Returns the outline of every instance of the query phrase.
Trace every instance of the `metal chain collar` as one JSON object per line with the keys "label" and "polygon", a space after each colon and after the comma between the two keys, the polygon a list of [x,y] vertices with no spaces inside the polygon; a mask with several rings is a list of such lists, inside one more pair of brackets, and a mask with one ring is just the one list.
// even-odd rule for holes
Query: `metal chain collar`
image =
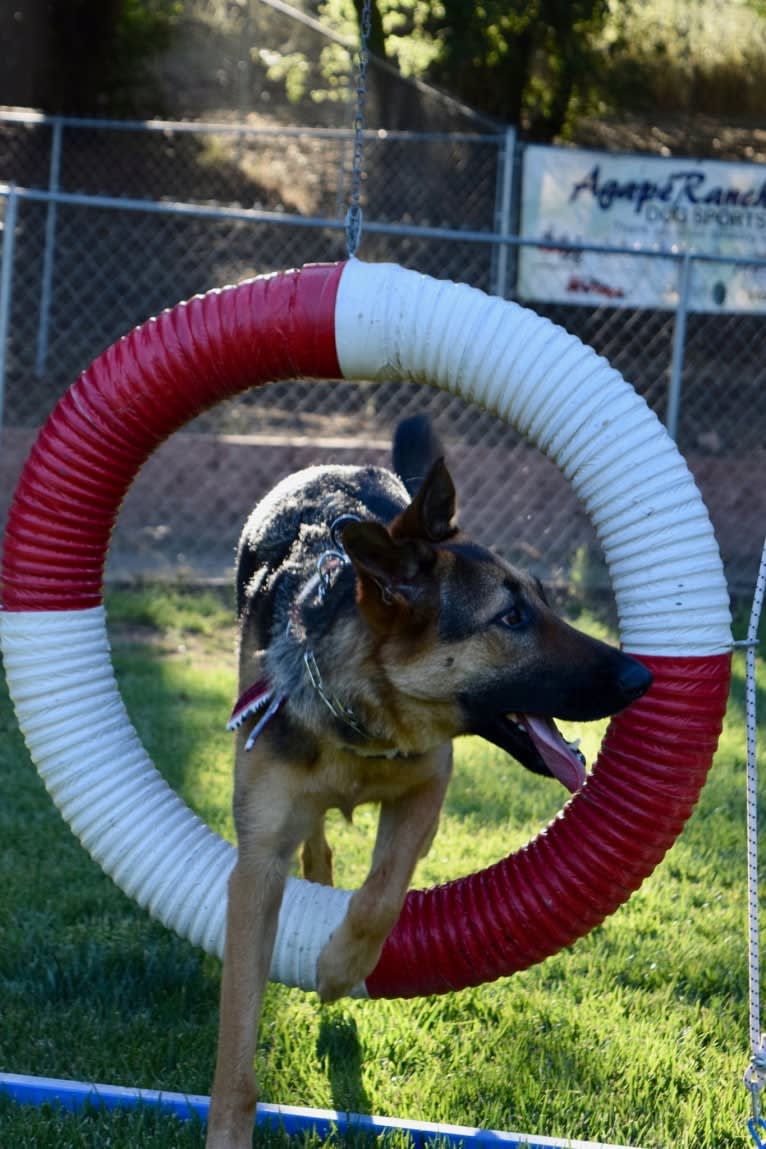
{"label": "metal chain collar", "polygon": [[286,632],[304,645],[303,660],[308,679],[319,697],[333,716],[366,740],[371,736],[361,725],[351,709],[343,704],[328,688],[324,682],[312,648],[308,643],[306,631],[301,616],[305,602],[315,599],[319,604],[323,604],[340,571],[351,564],[343,546],[342,537],[343,528],[350,522],[361,522],[357,514],[343,514],[334,520],[329,527],[331,547],[321,553],[316,560],[315,572],[305,585],[293,603]]}

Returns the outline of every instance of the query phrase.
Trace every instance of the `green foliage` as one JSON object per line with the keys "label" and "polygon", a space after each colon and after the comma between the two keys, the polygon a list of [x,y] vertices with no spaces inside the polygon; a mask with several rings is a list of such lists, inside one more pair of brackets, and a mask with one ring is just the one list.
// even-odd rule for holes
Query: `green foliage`
{"label": "green foliage", "polygon": [[[370,51],[393,61],[404,76],[423,75],[439,51],[438,37],[433,34],[434,22],[444,13],[442,0],[434,4],[419,0],[378,0],[373,6],[373,32],[369,45]],[[319,15],[333,31],[355,45],[359,37],[358,3],[353,0],[320,0]],[[377,38],[375,34],[376,21],[379,29]]]}
{"label": "green foliage", "polygon": [[[583,102],[590,92],[598,59],[593,37],[603,28],[608,12],[607,0],[577,0],[573,4],[554,0],[513,0],[484,0],[479,5],[463,0],[441,0],[431,5],[418,0],[377,0],[375,7],[384,35],[385,54],[404,75],[425,77],[501,121],[525,124],[532,135],[548,138],[562,130],[575,95]],[[350,0],[326,0],[319,8],[328,25],[348,36],[359,32],[353,25],[354,7]],[[326,68],[338,66],[337,50],[328,50],[322,55]]]}
{"label": "green foliage", "polygon": [[[719,116],[760,115],[766,74],[764,39],[764,0],[708,6],[689,0],[670,6],[660,0],[509,0],[440,0],[432,5],[418,0],[373,0],[374,26],[381,30],[381,42],[374,47],[405,75],[427,79],[501,121],[519,125],[528,136],[544,140],[571,134],[579,117],[588,114],[701,112]],[[351,64],[348,50],[330,43],[321,53],[321,71],[327,86],[319,87],[313,98],[348,98]],[[328,27],[354,44],[358,36],[358,0],[323,0],[318,11]],[[289,60],[290,69],[298,67],[298,59]]]}
{"label": "green foliage", "polygon": [[[666,859],[625,906],[572,948],[521,975],[452,995],[408,1001],[349,1002],[321,1008],[314,996],[274,985],[268,989],[257,1062],[264,1100],[640,1145],[647,1149],[745,1149],[748,1100],[740,1079],[748,1058],[744,790],[743,660],[737,655],[727,723],[713,771],[689,824]],[[196,1093],[206,1093],[213,1072],[219,965],[158,926],[112,886],[67,830],[28,759],[0,676],[0,1066],[5,1070]],[[155,762],[190,805],[220,831],[231,836],[231,739],[223,727],[235,692],[234,626],[223,596],[150,586],[110,595],[108,607],[118,680],[130,715]],[[491,863],[521,845],[556,815],[562,795],[553,782],[535,778],[484,742],[459,740],[456,769],[436,841],[415,875],[418,885],[447,880]],[[203,1144],[203,1129],[152,1113],[63,1115],[52,1109],[28,1110],[0,1101],[0,1144],[27,1149],[98,1146],[185,1149]],[[363,806],[352,823],[331,819],[339,885],[359,884],[369,860],[376,813]],[[601,731],[588,729],[583,748],[592,761]],[[306,1138],[311,1149],[341,1149],[337,1139]],[[759,659],[760,707],[766,705],[766,668]],[[288,1149],[259,1132],[255,1143],[267,1149]],[[577,625],[593,629],[585,611]]]}
{"label": "green foliage", "polygon": [[508,122],[526,125],[529,135],[548,139],[563,130],[574,94],[586,94],[597,70],[598,57],[594,49],[594,38],[604,26],[608,13],[607,0],[577,0],[571,4],[554,0],[515,0],[511,3],[494,0],[474,4],[464,0],[443,0],[443,22],[438,32],[442,48],[432,72],[434,78],[472,104]]}
{"label": "green foliage", "polygon": [[106,603],[110,624],[145,627],[167,636],[182,633],[212,636],[231,625],[231,593],[227,590],[195,590],[181,583],[177,584],[166,583],[159,591],[156,584],[137,584],[128,592],[107,592]]}
{"label": "green foliage", "polygon": [[635,113],[661,111],[666,115],[681,112],[713,115],[739,120],[748,116],[761,117],[764,85],[766,81],[766,51],[764,47],[766,3],[699,4],[692,0],[671,7],[659,0],[624,5],[613,0],[611,15],[602,36],[603,72],[600,96],[607,111],[627,110]]}
{"label": "green foliage", "polygon": [[81,115],[91,115],[98,112],[142,115],[158,112],[158,98],[154,91],[150,68],[153,58],[168,46],[174,28],[184,8],[179,0],[51,0],[45,24],[46,39],[40,43],[40,50],[47,52],[48,65],[46,83],[42,98],[46,110]]}
{"label": "green foliage", "polygon": [[[291,103],[299,103],[307,94],[316,103],[334,100],[349,101],[355,73],[359,32],[358,5],[352,0],[321,0],[318,6],[318,15],[337,39],[327,41],[322,46],[317,64],[322,83],[311,85],[315,78],[310,61],[302,51],[272,47],[258,49],[255,54],[265,67],[268,80],[283,83],[286,96]],[[369,47],[370,52],[382,59],[389,59],[405,77],[423,76],[438,55],[439,41],[428,31],[435,11],[441,10],[441,4],[432,5],[420,0],[378,0],[373,9],[373,27]]]}
{"label": "green foliage", "polygon": [[[311,73],[309,62],[303,53],[295,51],[282,52],[275,49],[261,48],[253,51],[256,57],[266,69],[266,76],[270,81],[283,84],[286,97],[290,103],[297,104],[302,100],[306,93]],[[337,45],[332,46],[345,55]]]}
{"label": "green foliage", "polygon": [[402,0],[398,3],[387,0],[380,0],[379,6],[383,31],[385,35],[385,54],[396,61],[399,71],[406,76],[420,76],[426,73],[439,54],[440,44],[438,33],[434,35],[434,29],[444,10],[442,0],[432,4],[419,0]]}
{"label": "green foliage", "polygon": [[142,114],[143,102],[147,97],[147,88],[151,88],[150,69],[152,60],[169,46],[175,26],[183,12],[183,3],[179,0],[122,0],[121,9],[110,54],[110,67],[107,75],[108,87],[105,96],[111,111],[117,114]]}
{"label": "green foliage", "polygon": [[183,3],[179,0],[122,0],[120,17],[117,29],[119,50],[126,56],[145,57],[168,46],[173,29],[183,11]]}

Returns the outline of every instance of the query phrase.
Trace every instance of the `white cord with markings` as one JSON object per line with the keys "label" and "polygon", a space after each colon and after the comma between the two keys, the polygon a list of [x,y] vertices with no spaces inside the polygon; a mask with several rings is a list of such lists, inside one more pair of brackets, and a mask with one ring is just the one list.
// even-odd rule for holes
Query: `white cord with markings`
{"label": "white cord with markings", "polygon": [[744,1076],[745,1084],[751,1095],[752,1115],[748,1122],[749,1131],[758,1149],[766,1149],[766,1127],[761,1108],[761,1094],[766,1083],[766,1036],[761,1029],[759,905],[758,874],[758,841],[756,703],[756,651],[758,643],[757,635],[766,587],[766,540],[763,549],[746,639],[734,645],[746,648],[746,696],[747,758],[747,864],[748,910],[749,996],[749,1025],[751,1060]]}

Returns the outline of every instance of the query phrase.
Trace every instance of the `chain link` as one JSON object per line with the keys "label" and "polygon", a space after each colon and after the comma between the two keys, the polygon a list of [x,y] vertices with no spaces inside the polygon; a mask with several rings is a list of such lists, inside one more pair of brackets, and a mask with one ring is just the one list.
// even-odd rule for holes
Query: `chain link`
{"label": "chain link", "polygon": [[361,193],[363,173],[363,151],[367,88],[367,71],[369,56],[368,48],[371,29],[371,0],[364,0],[360,24],[360,40],[354,124],[354,137],[349,202],[345,228],[348,257],[352,258],[356,255],[361,239],[363,213],[361,205]]}

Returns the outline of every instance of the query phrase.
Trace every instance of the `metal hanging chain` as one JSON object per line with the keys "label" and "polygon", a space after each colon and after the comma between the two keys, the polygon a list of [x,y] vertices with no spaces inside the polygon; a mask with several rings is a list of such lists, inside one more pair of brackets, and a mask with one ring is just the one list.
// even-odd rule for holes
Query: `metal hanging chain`
{"label": "metal hanging chain", "polygon": [[348,257],[353,258],[356,254],[361,239],[362,223],[361,192],[363,156],[363,139],[367,90],[367,70],[369,58],[368,46],[371,28],[371,12],[372,0],[364,0],[360,24],[360,38],[354,128],[354,137],[351,178],[348,210],[346,215],[345,228]]}
{"label": "metal hanging chain", "polygon": [[744,1075],[744,1082],[751,1095],[752,1113],[748,1126],[755,1145],[760,1149],[766,1145],[766,1126],[761,1113],[761,1093],[766,1082],[766,1037],[761,1030],[759,908],[758,895],[758,847],[756,725],[756,662],[757,634],[766,587],[766,540],[763,549],[746,639],[734,645],[746,648],[746,715],[747,737],[747,875],[748,897],[749,983],[749,1024],[751,1061]]}

